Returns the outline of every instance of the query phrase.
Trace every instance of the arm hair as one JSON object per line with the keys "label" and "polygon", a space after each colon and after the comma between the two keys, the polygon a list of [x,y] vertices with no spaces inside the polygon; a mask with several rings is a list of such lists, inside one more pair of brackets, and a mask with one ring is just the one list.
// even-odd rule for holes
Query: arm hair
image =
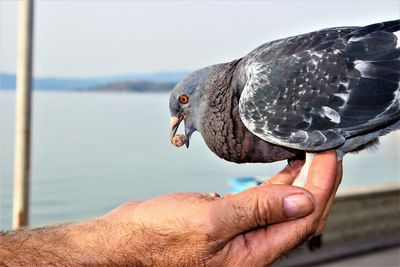
{"label": "arm hair", "polygon": [[[61,225],[49,226],[32,229],[27,228],[13,231],[0,232],[0,266],[95,266],[99,265],[104,266],[111,266],[120,265],[122,262],[115,262],[112,258],[119,259],[118,251],[107,251],[109,247],[102,237],[103,231],[95,231],[103,228],[94,222],[89,223],[63,224]],[[142,265],[137,262],[134,266]]]}

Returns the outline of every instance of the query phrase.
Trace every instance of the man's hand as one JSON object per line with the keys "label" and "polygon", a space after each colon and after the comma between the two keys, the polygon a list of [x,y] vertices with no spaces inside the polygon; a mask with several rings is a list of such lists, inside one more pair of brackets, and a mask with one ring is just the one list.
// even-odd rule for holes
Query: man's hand
{"label": "man's hand", "polygon": [[[305,189],[290,185],[302,167],[300,162],[286,168],[264,184],[229,197],[223,198],[211,194],[189,193],[182,193],[166,195],[142,202],[135,202],[124,204],[105,215],[94,220],[42,231],[41,235],[35,235],[33,231],[28,231],[31,236],[13,248],[4,249],[0,245],[0,256],[0,263],[12,265],[13,261],[18,264],[18,258],[28,262],[30,257],[57,254],[57,260],[50,261],[51,257],[43,260],[29,261],[43,265],[75,265],[79,264],[161,266],[262,266],[270,264],[280,256],[323,229],[338,184],[336,156],[334,152],[326,152],[318,155],[313,161]],[[18,234],[22,238],[23,232],[18,232],[0,237],[0,244],[4,244],[13,237],[13,241],[18,240]],[[45,244],[37,244],[45,240]],[[44,239],[45,234],[50,237]],[[31,250],[36,253],[27,253]]]}

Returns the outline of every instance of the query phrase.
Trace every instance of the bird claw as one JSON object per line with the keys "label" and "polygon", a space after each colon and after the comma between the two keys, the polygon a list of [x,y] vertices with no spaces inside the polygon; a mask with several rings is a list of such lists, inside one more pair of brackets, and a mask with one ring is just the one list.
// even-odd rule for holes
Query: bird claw
{"label": "bird claw", "polygon": [[293,167],[293,165],[295,161],[295,159],[287,159],[287,162],[290,167]]}

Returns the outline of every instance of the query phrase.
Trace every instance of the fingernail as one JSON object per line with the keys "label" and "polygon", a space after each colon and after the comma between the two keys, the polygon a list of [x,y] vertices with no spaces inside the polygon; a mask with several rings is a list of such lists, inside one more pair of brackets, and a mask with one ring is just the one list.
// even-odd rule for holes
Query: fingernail
{"label": "fingernail", "polygon": [[305,216],[309,214],[313,211],[314,207],[313,201],[306,195],[301,193],[297,193],[297,194],[290,195],[284,198],[283,203],[283,211],[285,216],[289,218],[295,218]]}

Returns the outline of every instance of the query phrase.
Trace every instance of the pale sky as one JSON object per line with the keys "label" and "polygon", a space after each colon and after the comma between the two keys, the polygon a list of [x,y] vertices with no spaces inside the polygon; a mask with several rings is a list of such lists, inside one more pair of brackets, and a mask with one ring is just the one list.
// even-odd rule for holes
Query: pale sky
{"label": "pale sky", "polygon": [[[212,64],[230,61],[245,55],[253,49],[267,41],[329,27],[363,25],[400,18],[400,1],[379,0],[375,1],[293,1],[255,1],[251,2],[227,1],[195,1],[191,2],[175,1],[78,1],[36,0],[34,58],[34,76],[78,77],[95,76],[105,76],[136,73],[149,73],[161,71],[190,71]],[[17,0],[0,0],[0,72],[16,72],[17,17]]]}

